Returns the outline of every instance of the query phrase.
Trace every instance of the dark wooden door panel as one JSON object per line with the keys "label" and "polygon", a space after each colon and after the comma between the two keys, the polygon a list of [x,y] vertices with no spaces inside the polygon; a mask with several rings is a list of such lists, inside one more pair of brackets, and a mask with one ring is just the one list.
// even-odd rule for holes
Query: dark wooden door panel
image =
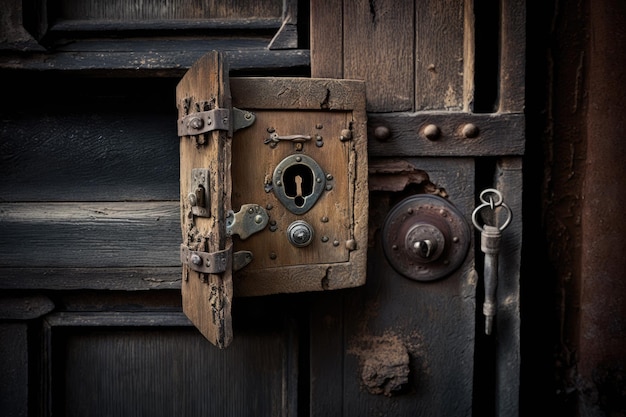
{"label": "dark wooden door panel", "polygon": [[49,381],[51,392],[49,402],[52,415],[81,416],[200,416],[212,415],[253,416],[288,416],[297,399],[297,344],[291,327],[283,327],[282,322],[255,328],[245,327],[229,349],[219,350],[209,343],[187,320],[181,313],[103,313],[59,313],[46,318],[47,352],[51,372]]}

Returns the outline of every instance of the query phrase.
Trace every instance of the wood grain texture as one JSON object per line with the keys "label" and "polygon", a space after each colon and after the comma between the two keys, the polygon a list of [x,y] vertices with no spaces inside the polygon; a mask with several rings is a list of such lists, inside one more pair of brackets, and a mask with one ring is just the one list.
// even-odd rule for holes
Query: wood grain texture
{"label": "wood grain texture", "polygon": [[[369,156],[478,156],[501,155],[523,155],[525,148],[525,119],[523,114],[477,114],[458,112],[418,112],[416,113],[402,113],[370,114],[368,118],[369,143],[368,148]],[[430,140],[425,136],[424,129],[430,125],[437,126],[440,132],[438,138]],[[390,133],[388,140],[377,140],[375,132],[378,127],[386,127]],[[473,124],[477,129],[477,136],[468,138],[462,133],[467,124]]]}
{"label": "wood grain texture", "polygon": [[48,410],[54,414],[103,416],[170,415],[248,415],[296,416],[296,411],[288,406],[293,399],[297,399],[297,371],[293,368],[299,358],[292,334],[295,330],[280,321],[242,328],[236,340],[228,350],[219,350],[212,346],[192,327],[188,319],[181,313],[112,313],[56,313],[45,321],[47,342],[46,356],[53,372],[48,381],[52,389]]}
{"label": "wood grain texture", "polygon": [[[54,110],[46,114],[38,112],[15,115],[0,126],[0,201],[87,201],[174,200],[178,195],[178,147],[176,136],[175,113],[155,108],[153,112],[137,109],[130,118],[125,111],[104,111],[100,108],[85,108],[62,112]],[[63,102],[54,104],[60,109],[64,106]]]}
{"label": "wood grain texture", "polygon": [[335,0],[316,0],[311,2],[310,9],[310,16],[311,26],[310,30],[311,72],[311,77],[342,79],[344,71],[343,64],[344,60],[343,51],[343,2]]}
{"label": "wood grain texture", "polygon": [[137,21],[147,20],[190,19],[248,19],[274,17],[281,17],[283,10],[283,0],[263,0],[252,2],[242,0],[225,2],[217,0],[208,0],[199,5],[195,0],[170,0],[158,5],[150,2],[130,3],[123,0],[93,0],[89,1],[77,0],[61,0],[59,5],[56,18],[60,20],[66,19],[73,20],[113,20],[122,21],[126,20]]}
{"label": "wood grain texture", "polygon": [[[231,204],[232,181],[231,176],[231,156],[232,132],[213,130],[206,134],[194,136],[184,136],[180,138],[180,202],[182,237],[182,243],[191,250],[212,253],[232,248],[232,240],[226,233],[226,214],[232,209]],[[185,263],[182,269],[183,281],[182,286],[183,310],[209,341],[222,348],[227,347],[232,341],[231,301],[233,296],[232,279],[232,270],[230,263],[222,274],[206,274],[193,271]],[[176,89],[176,103],[179,113],[179,119],[191,114],[218,108],[231,108],[231,101],[227,62],[222,54],[213,50],[198,60],[180,81]],[[187,195],[195,191],[191,185],[191,173],[194,168],[206,168],[208,172],[208,189],[204,190],[210,205],[209,217],[190,216],[191,208]],[[227,257],[229,263],[232,257]]]}
{"label": "wood grain texture", "polygon": [[178,206],[173,202],[107,202],[103,203],[47,203],[43,204],[21,203],[6,203],[0,205],[0,266],[5,267],[34,268],[85,268],[146,267],[175,266],[180,264],[178,253],[179,229]]}
{"label": "wood grain texture", "polygon": [[29,361],[28,338],[28,325],[23,322],[0,322],[0,374],[3,376],[0,379],[0,410],[3,416],[18,417],[27,417],[32,410],[29,410]]}
{"label": "wood grain texture", "polygon": [[415,35],[416,39],[415,52],[415,110],[462,110],[464,106],[464,46],[465,12],[463,0],[430,0],[416,2],[415,19]]}
{"label": "wood grain texture", "polygon": [[[344,5],[343,35],[344,41],[343,55],[344,59],[343,78],[365,80],[367,85],[367,108],[368,112],[409,111],[413,109],[415,77],[414,68],[415,51],[414,38],[414,2],[407,0],[398,1],[384,0],[371,1],[360,0],[348,2]],[[327,59],[335,59],[334,53],[330,55]]]}
{"label": "wood grain texture", "polygon": [[520,389],[521,355],[520,332],[521,328],[520,279],[523,222],[522,201],[523,182],[522,175],[522,162],[520,158],[502,158],[498,160],[494,180],[495,188],[501,191],[506,203],[510,208],[513,214],[513,218],[510,224],[502,233],[501,249],[499,254],[497,298],[498,302],[496,315],[494,324],[497,328],[497,338],[495,356],[496,387],[495,397],[496,417],[510,417],[517,416],[520,405]]}
{"label": "wood grain texture", "polygon": [[525,103],[526,29],[526,2],[518,0],[503,0],[501,7],[501,29],[500,52],[501,56],[500,69],[500,90],[498,111],[502,113],[519,112],[523,111]]}
{"label": "wood grain texture", "polygon": [[[379,236],[387,212],[394,204],[394,197],[388,193],[376,193],[372,198],[370,216],[372,242],[369,248],[368,280],[365,286],[351,290],[344,298],[344,341],[345,345],[343,393],[343,415],[354,416],[371,415],[372,410],[378,410],[384,415],[420,415],[471,416],[474,348],[476,275],[474,271],[473,241],[463,265],[450,276],[434,282],[419,282],[408,279],[396,273],[386,260]],[[410,160],[412,165],[428,173],[431,181],[446,190],[450,201],[464,213],[469,224],[474,202],[474,161],[470,158],[415,158]],[[408,366],[409,375],[407,386],[390,400],[386,395],[374,395],[368,392],[365,379],[371,359],[390,343],[406,352],[410,358]],[[381,381],[386,377],[384,373],[378,375]]]}
{"label": "wood grain texture", "polygon": [[[231,78],[231,89],[234,106],[256,112],[258,117],[253,126],[236,133],[233,148],[233,201],[236,207],[249,202],[273,208],[267,212],[276,224],[276,231],[265,230],[243,241],[235,240],[235,249],[252,250],[255,261],[234,275],[237,295],[258,295],[283,292],[316,291],[362,285],[365,278],[368,200],[367,179],[367,146],[366,136],[365,91],[363,82],[352,80],[293,78]],[[264,190],[265,181],[272,178],[274,167],[286,156],[297,153],[292,143],[281,143],[274,149],[262,143],[269,136],[267,128],[274,128],[279,135],[300,134],[323,137],[324,146],[318,148],[313,140],[304,144],[302,154],[314,158],[327,174],[331,174],[333,190],[326,190],[308,213],[296,216],[284,208],[271,192]],[[298,249],[291,246],[285,238],[285,232],[289,224],[296,219],[304,219],[314,227],[316,236],[310,247]],[[343,129],[351,129],[352,139],[343,143],[339,138]],[[347,249],[350,239],[356,244],[353,250]],[[320,221],[324,217],[329,217],[327,222]],[[329,239],[325,242],[321,240],[324,235]],[[269,258],[273,252],[277,259]]]}

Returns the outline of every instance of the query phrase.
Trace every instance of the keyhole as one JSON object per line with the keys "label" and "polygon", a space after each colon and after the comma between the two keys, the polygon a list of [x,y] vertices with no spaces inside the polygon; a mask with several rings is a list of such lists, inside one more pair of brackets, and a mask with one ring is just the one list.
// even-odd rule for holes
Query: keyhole
{"label": "keyhole", "polygon": [[305,198],[313,193],[313,172],[308,166],[301,164],[297,164],[291,166],[286,169],[283,178],[286,195],[294,199],[294,204],[298,207],[302,207],[305,203]]}

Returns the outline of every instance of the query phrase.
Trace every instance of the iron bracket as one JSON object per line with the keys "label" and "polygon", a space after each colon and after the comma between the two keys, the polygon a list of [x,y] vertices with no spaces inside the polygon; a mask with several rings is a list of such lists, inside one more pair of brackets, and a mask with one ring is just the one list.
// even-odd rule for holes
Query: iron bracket
{"label": "iron bracket", "polygon": [[[230,122],[231,118],[231,110],[227,108],[217,108],[211,110],[194,113],[188,115],[178,120],[178,136],[189,136],[201,134],[216,130],[220,130],[231,131],[231,126]],[[232,117],[233,121],[232,128],[233,132],[250,126],[255,122],[255,115],[251,112],[232,107]]]}

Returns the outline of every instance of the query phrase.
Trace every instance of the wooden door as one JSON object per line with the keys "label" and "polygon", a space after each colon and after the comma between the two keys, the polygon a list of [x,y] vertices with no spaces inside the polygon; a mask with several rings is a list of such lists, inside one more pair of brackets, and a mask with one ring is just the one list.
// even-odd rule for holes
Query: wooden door
{"label": "wooden door", "polygon": [[[7,416],[61,415],[172,416],[346,416],[383,415],[510,416],[518,414],[519,372],[519,270],[521,227],[521,156],[524,151],[524,2],[422,1],[275,0],[229,3],[209,2],[202,12],[184,0],[157,7],[146,1],[142,7],[99,7],[109,2],[61,0],[33,2],[10,1],[9,23],[1,29],[0,81],[4,91],[0,132],[0,322],[0,412]],[[212,345],[183,314],[181,296],[179,143],[176,130],[175,86],[196,60],[212,49],[227,51],[233,76],[289,76],[363,80],[366,92],[370,198],[366,283],[358,288],[233,298],[232,343],[223,350]],[[452,274],[432,282],[416,282],[397,273],[385,255],[381,231],[390,212],[406,198],[421,194],[438,195],[456,206],[469,226],[480,191],[486,188],[500,189],[515,217],[502,236],[496,322],[492,336],[484,336],[482,312],[482,254],[473,228],[468,255]]]}
{"label": "wooden door", "polygon": [[[314,1],[311,8],[311,67],[313,76],[356,78],[366,80],[369,136],[370,180],[370,241],[367,282],[364,288],[314,299],[311,347],[312,415],[440,415],[453,416],[488,415],[509,416],[518,414],[519,380],[519,266],[521,238],[521,159],[524,149],[524,5],[519,2],[430,1]],[[457,206],[470,223],[482,189],[495,188],[502,192],[515,217],[502,236],[497,296],[499,301],[493,334],[486,336],[482,314],[484,290],[479,234],[473,228],[471,253],[453,274],[432,282],[415,282],[398,273],[385,256],[383,230],[388,214],[408,196],[420,194],[439,194]]]}

